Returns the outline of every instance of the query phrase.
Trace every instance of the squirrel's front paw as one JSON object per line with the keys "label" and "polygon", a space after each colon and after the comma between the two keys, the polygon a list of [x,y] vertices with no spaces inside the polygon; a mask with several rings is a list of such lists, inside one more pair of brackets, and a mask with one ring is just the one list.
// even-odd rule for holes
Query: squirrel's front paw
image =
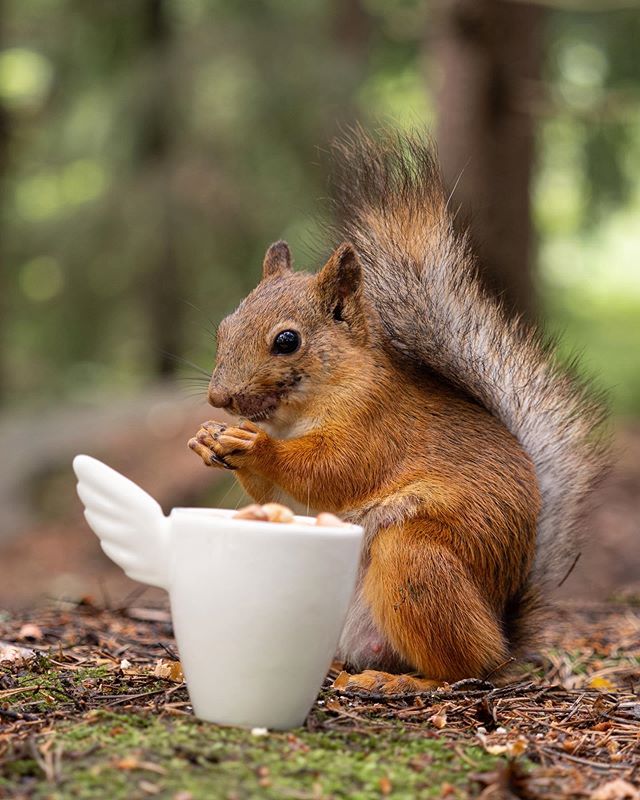
{"label": "squirrel's front paw", "polygon": [[212,421],[203,423],[196,436],[189,441],[189,447],[201,457],[206,465],[234,470],[246,464],[248,459],[252,456],[258,440],[266,435],[256,426],[247,420],[243,420],[236,426],[230,426]]}
{"label": "squirrel's front paw", "polygon": [[233,469],[231,465],[226,464],[215,452],[215,447],[217,436],[227,428],[226,424],[211,421],[203,423],[196,436],[189,440],[188,445],[195,453],[201,457],[206,466]]}

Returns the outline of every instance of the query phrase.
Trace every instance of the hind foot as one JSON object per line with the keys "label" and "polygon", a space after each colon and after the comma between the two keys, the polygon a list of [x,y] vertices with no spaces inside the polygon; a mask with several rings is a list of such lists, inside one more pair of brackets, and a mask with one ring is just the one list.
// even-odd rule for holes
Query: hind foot
{"label": "hind foot", "polygon": [[376,694],[409,694],[419,692],[433,691],[443,683],[406,674],[399,675],[373,670],[366,670],[361,673],[353,675],[343,671],[338,675],[333,684],[333,688],[349,691],[364,692]]}

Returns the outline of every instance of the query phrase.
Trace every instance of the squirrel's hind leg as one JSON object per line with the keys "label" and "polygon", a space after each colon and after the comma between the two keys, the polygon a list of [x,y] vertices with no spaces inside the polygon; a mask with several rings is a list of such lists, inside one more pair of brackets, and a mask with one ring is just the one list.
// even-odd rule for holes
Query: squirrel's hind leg
{"label": "squirrel's hind leg", "polygon": [[342,690],[368,692],[366,693],[391,695],[421,692],[435,690],[441,682],[406,674],[393,674],[376,670],[365,670],[364,672],[352,675],[344,671],[337,676],[332,687]]}
{"label": "squirrel's hind leg", "polygon": [[[508,659],[507,645],[496,617],[460,559],[446,546],[448,529],[436,521],[422,519],[381,530],[372,542],[369,565],[363,586],[363,594],[370,607],[373,620],[384,637],[403,660],[427,679],[443,682],[472,677],[483,677]],[[371,683],[372,677],[363,673],[363,683]],[[350,686],[359,685],[358,676],[353,676]],[[383,691],[395,691],[386,680]]]}

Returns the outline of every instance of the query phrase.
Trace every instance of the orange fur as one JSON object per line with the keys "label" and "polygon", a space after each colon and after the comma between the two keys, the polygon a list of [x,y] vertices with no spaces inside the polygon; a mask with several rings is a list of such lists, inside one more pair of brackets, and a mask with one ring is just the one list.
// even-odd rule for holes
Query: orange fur
{"label": "orange fur", "polygon": [[374,619],[397,652],[423,674],[437,680],[452,680],[485,674],[506,660],[508,647],[498,621],[499,606],[492,608],[489,600],[481,590],[482,575],[477,573],[450,549],[455,540],[455,534],[438,523],[424,518],[402,526],[393,526],[379,533],[372,544],[370,565],[364,583],[364,593],[371,605]]}

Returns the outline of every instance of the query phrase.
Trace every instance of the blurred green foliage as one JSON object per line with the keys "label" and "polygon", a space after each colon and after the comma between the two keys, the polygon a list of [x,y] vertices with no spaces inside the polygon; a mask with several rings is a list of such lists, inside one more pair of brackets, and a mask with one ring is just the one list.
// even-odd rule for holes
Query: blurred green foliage
{"label": "blurred green foliage", "polygon": [[640,40],[640,4],[637,9],[587,13],[554,13],[547,28],[545,71],[549,105],[540,121],[537,175],[532,202],[539,236],[539,284],[550,329],[561,336],[561,351],[580,354],[585,371],[597,378],[599,385],[609,389],[614,409],[620,413],[640,413],[640,121],[640,61],[637,57],[637,44]]}
{"label": "blurred green foliage", "polygon": [[[327,210],[321,146],[355,118],[366,124],[434,125],[433,82],[437,73],[429,44],[430,5],[416,0],[321,1],[139,0],[129,4],[112,0],[5,0],[0,7],[0,101],[10,121],[4,174],[0,176],[0,248],[3,274],[2,345],[7,403],[46,403],[134,389],[153,379],[166,360],[161,348],[169,341],[173,353],[208,367],[213,357],[212,325],[256,283],[265,246],[281,236],[288,239],[301,266],[316,266],[322,249],[322,222]],[[533,200],[539,243],[539,289],[552,330],[565,330],[565,348],[584,350],[586,367],[611,387],[618,412],[640,412],[640,240],[637,221],[640,208],[640,10],[605,13],[552,12],[547,22],[544,80],[530,108],[539,118],[539,155]]]}

